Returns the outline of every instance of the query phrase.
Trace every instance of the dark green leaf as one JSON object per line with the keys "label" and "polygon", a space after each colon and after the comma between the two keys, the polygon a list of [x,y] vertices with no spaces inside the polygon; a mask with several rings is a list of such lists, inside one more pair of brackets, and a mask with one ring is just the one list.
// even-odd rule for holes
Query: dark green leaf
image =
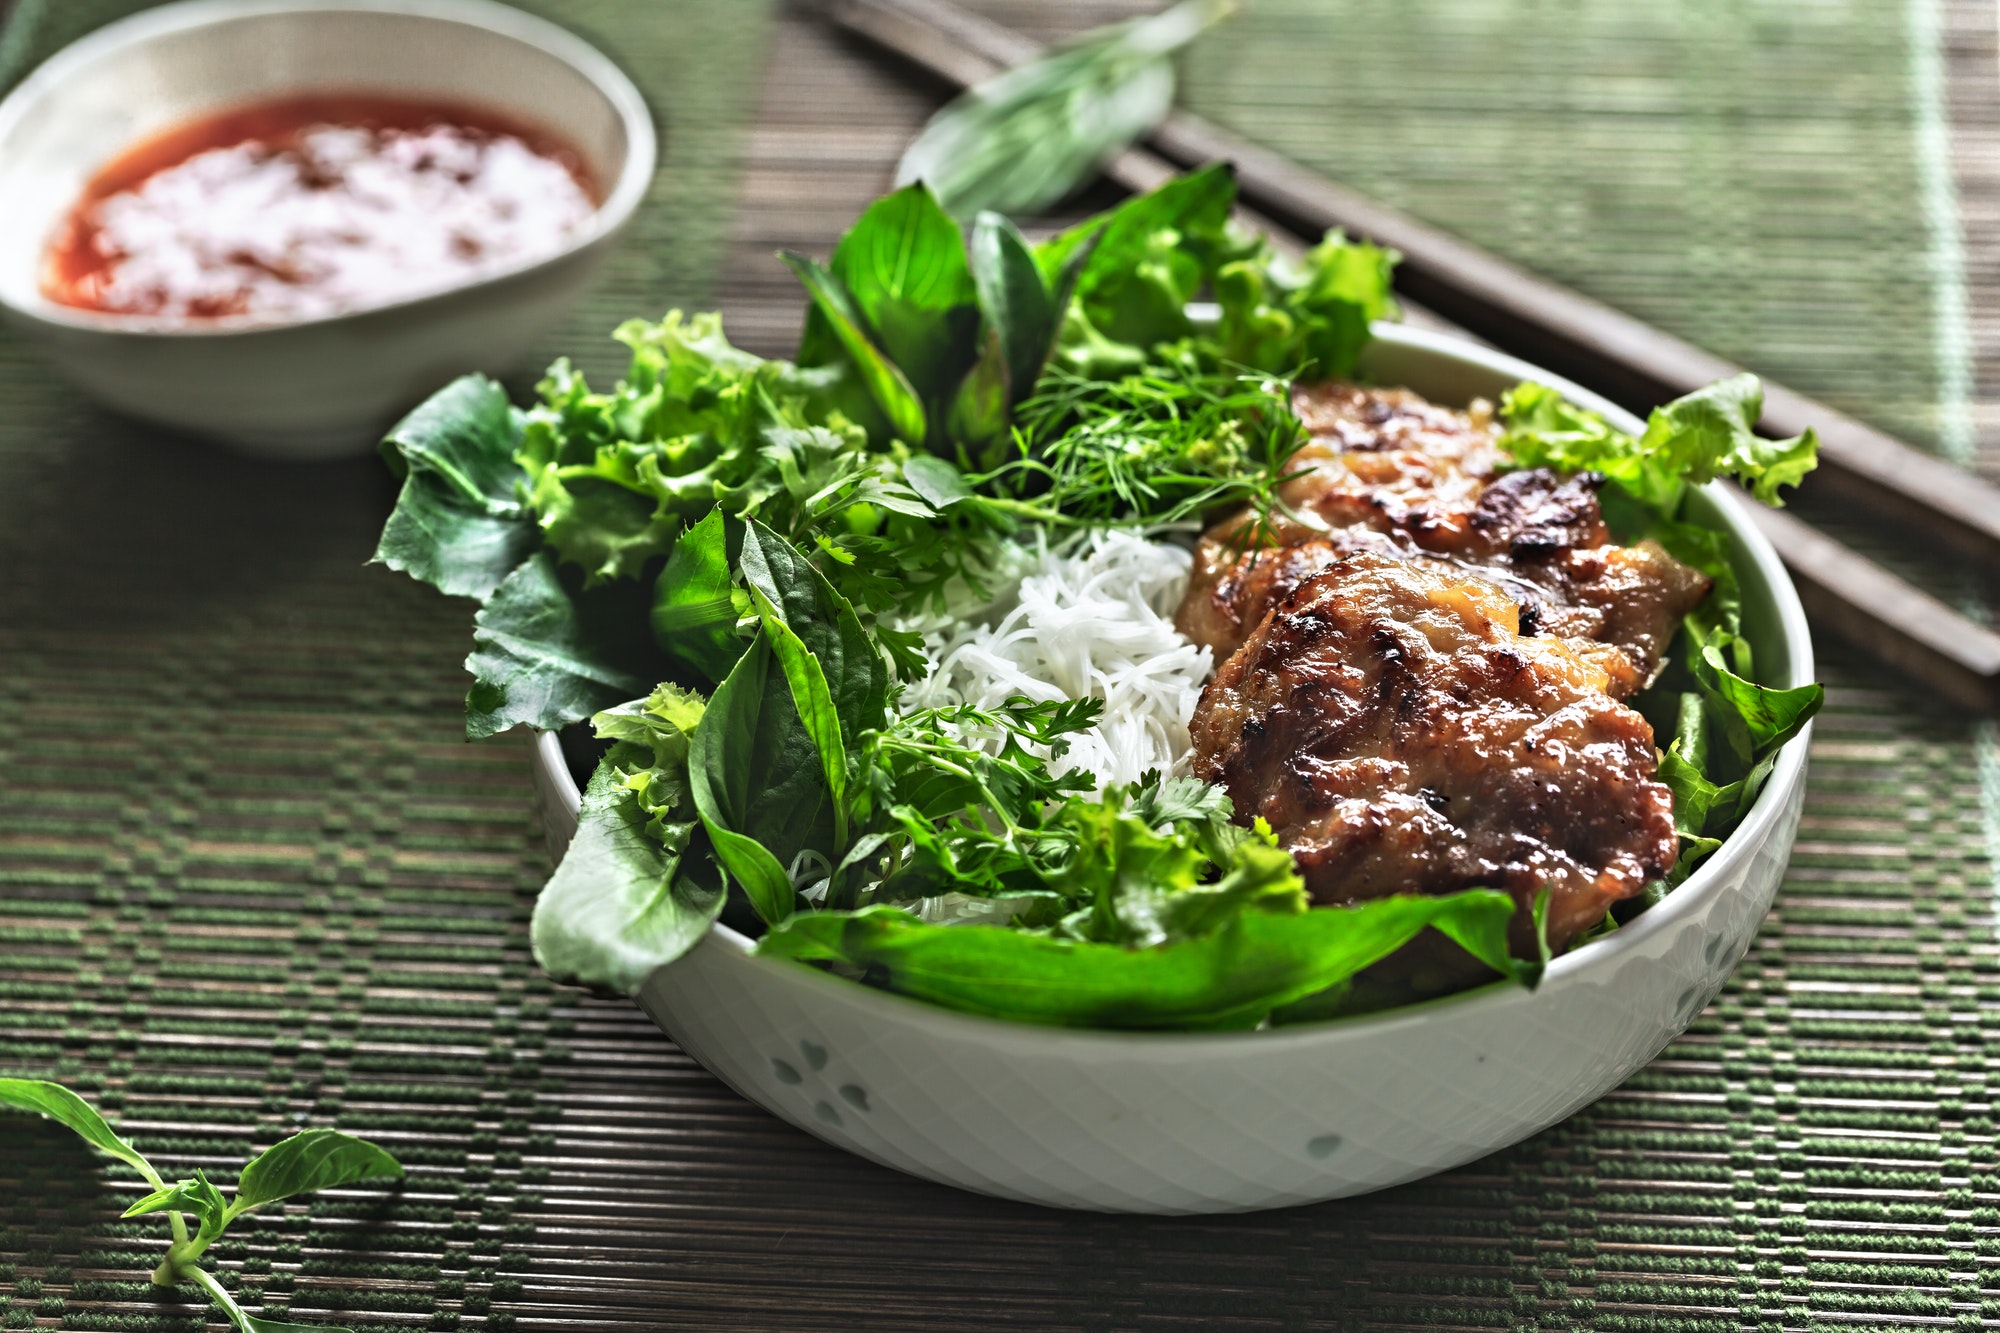
{"label": "dark green leaf", "polygon": [[433,395],[393,428],[380,447],[386,462],[404,480],[397,504],[383,530],[374,559],[453,595],[484,598],[541,543],[534,521],[517,499],[527,475],[513,457],[521,435],[521,418],[497,383],[476,375],[463,377]]}
{"label": "dark green leaf", "polygon": [[876,343],[926,402],[943,399],[952,392],[974,357],[979,316],[975,289],[960,229],[938,206],[927,187],[919,183],[908,186],[872,203],[838,242],[829,267]]}
{"label": "dark green leaf", "polygon": [[655,642],[672,658],[697,671],[712,682],[724,679],[748,642],[736,629],[739,615],[732,572],[741,543],[741,527],[726,520],[720,511],[713,511],[680,536],[655,585],[650,624]]}
{"label": "dark green leaf", "polygon": [[960,457],[980,467],[989,468],[1000,462],[1009,437],[1010,379],[999,333],[988,331],[984,352],[966,375],[953,398],[947,416],[947,434],[959,447]]}
{"label": "dark green leaf", "polygon": [[1121,1028],[1239,1027],[1252,1025],[1274,1008],[1331,987],[1398,949],[1428,926],[1490,954],[1517,911],[1510,896],[1486,889],[1438,897],[1396,896],[1351,906],[1295,912],[1242,911],[1212,932],[1149,949],[1073,941],[988,926],[927,925],[899,908],[875,907],[852,913],[810,913],[793,916],[761,940],[758,952],[861,971],[887,988],[966,1012],[1044,1024]]}
{"label": "dark green leaf", "polygon": [[926,412],[923,401],[905,374],[871,340],[845,289],[825,267],[803,255],[785,252],[780,255],[807,289],[823,322],[839,344],[898,437],[915,446],[923,444],[926,433]]}
{"label": "dark green leaf", "polygon": [[726,901],[722,885],[706,859],[688,848],[696,825],[690,822],[649,829],[649,816],[635,792],[620,781],[620,766],[645,768],[649,757],[634,744],[616,746],[600,763],[585,791],[576,836],[536,902],[531,933],[536,960],[553,977],[633,994],[652,971],[679,958],[703,937]]}
{"label": "dark green leaf", "polygon": [[760,634],[713,695],[693,739],[689,761],[694,800],[723,867],[742,884],[758,911],[768,920],[780,920],[792,910],[790,865],[807,849],[826,855],[833,842],[833,812],[817,747],[802,722],[783,673],[772,670],[775,654]]}
{"label": "dark green leaf", "polygon": [[231,1215],[293,1196],[378,1178],[403,1176],[403,1169],[394,1157],[376,1144],[329,1129],[310,1129],[278,1142],[244,1167],[230,1205]]}
{"label": "dark green leaf", "polygon": [[1010,220],[996,213],[982,212],[975,223],[970,242],[971,265],[981,310],[990,336],[997,333],[1006,366],[1011,403],[1030,395],[1051,352],[1061,319],[1056,296],[1043,274],[1028,243]]}
{"label": "dark green leaf", "polygon": [[559,569],[553,556],[544,550],[527,561],[496,590],[475,618],[475,648],[465,665],[476,679],[467,699],[467,736],[479,739],[521,723],[551,731],[647,692],[670,668],[648,631],[647,588],[625,580],[584,589],[574,572]]}
{"label": "dark green leaf", "polygon": [[889,678],[884,662],[848,600],[788,542],[763,524],[752,522],[744,534],[740,558],[745,583],[762,594],[818,662],[831,689],[844,734],[851,737],[880,724],[886,712]]}
{"label": "dark green leaf", "polygon": [[69,1089],[53,1082],[13,1078],[0,1078],[0,1105],[43,1115],[68,1127],[92,1146],[130,1165],[157,1189],[166,1188],[160,1175],[132,1144],[115,1134],[95,1109]]}
{"label": "dark green leaf", "polygon": [[846,842],[846,805],[847,763],[843,732],[843,724],[821,663],[783,618],[775,604],[765,594],[752,587],[766,637],[784,675],[801,722],[817,750],[833,812],[835,827],[834,847],[838,852]]}

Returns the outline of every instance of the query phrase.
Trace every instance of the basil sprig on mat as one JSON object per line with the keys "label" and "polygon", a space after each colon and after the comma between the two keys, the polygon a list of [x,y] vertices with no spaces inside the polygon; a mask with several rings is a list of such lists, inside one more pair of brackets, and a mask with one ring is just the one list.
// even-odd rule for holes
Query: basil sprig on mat
{"label": "basil sprig on mat", "polygon": [[122,1161],[143,1176],[153,1190],[126,1209],[123,1219],[164,1212],[173,1238],[167,1254],[151,1276],[155,1284],[168,1288],[190,1281],[201,1288],[241,1333],[349,1333],[333,1326],[294,1324],[247,1315],[216,1277],[199,1265],[200,1257],[238,1216],[256,1208],[302,1194],[372,1179],[403,1176],[403,1167],[378,1145],[328,1129],[307,1130],[279,1142],[246,1165],[230,1199],[201,1172],[170,1185],[130,1142],[117,1135],[92,1106],[62,1085],[44,1081],[0,1077],[0,1105],[39,1114],[67,1126],[91,1146]]}

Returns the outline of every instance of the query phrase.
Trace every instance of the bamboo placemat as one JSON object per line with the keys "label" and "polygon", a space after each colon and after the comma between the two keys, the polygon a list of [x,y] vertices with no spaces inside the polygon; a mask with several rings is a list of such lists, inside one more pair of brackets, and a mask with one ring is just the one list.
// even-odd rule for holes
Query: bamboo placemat
{"label": "bamboo placemat", "polygon": [[[0,1070],[58,1076],[98,1096],[168,1169],[223,1168],[296,1123],[334,1124],[382,1138],[414,1167],[400,1196],[346,1190],[253,1226],[219,1265],[296,1315],[377,1329],[920,1328],[1433,1328],[1672,1330],[1973,1327],[2000,1323],[2000,1200],[1989,1040],[2000,1042],[1993,921],[1994,747],[1981,733],[1854,664],[1834,661],[1800,845],[1777,910],[1726,993],[1660,1061],[1593,1109],[1516,1149],[1429,1182],[1363,1200],[1242,1218],[1163,1220],[1072,1215],[996,1203],[901,1178],[821,1145],[742,1102],[690,1063],[629,1006],[591,1001],[542,981],[525,951],[526,910],[545,870],[519,744],[457,739],[466,610],[361,563],[392,493],[371,463],[288,469],[245,464],[113,422],[71,401],[13,343],[0,343]],[[798,16],[774,24],[717,291],[740,341],[779,354],[795,335],[798,299],[768,254],[781,244],[819,251],[880,187],[929,94]],[[63,1135],[10,1119],[0,1131],[0,1327],[194,1328],[148,1302],[154,1228],[109,1222],[130,1191]],[[728,46],[683,25],[739,9],[678,2],[675,23],[623,25],[615,16],[668,8],[599,2],[591,33],[651,83],[656,106],[725,128],[752,100],[714,69]],[[568,347],[585,348],[620,315],[699,298],[703,275],[661,232],[627,252],[621,286],[578,321]],[[1018,4],[993,10],[1044,30],[1114,17],[1121,6]],[[714,180],[683,215],[700,220],[727,188]]]}

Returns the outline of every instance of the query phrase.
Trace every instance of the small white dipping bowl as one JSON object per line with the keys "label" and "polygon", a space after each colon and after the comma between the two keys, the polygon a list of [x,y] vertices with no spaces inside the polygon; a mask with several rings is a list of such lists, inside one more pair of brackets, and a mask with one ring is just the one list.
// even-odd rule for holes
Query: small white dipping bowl
{"label": "small white dipping bowl", "polygon": [[[368,452],[399,413],[459,373],[513,370],[584,289],[647,191],[657,154],[653,124],[637,89],[607,58],[559,27],[487,0],[194,0],[161,7],[100,29],[48,60],[0,104],[0,312],[70,380],[114,410],[261,455],[305,460]],[[50,301],[39,290],[45,248],[98,169],[141,140],[206,115],[248,103],[316,92],[353,92],[470,105],[549,131],[578,150],[604,199],[593,218],[558,250],[441,293],[321,319],[278,325],[174,322],[76,309]]]}
{"label": "small white dipping bowl", "polygon": [[[1535,993],[1504,983],[1383,1014],[1258,1032],[1159,1034],[1053,1029],[960,1014],[750,952],[752,941],[719,923],[691,953],[647,978],[637,1001],[683,1048],[738,1092],[818,1137],[905,1172],[992,1195],[1063,1207],[1155,1213],[1228,1212],[1307,1203],[1373,1191],[1464,1164],[1535,1134],[1605,1094],[1658,1054],[1713,998],[1750,945],[1786,867],[1800,815],[1809,734],[1786,745],[1765,788],[1740,827],[1683,886],[1629,924],[1554,961]],[[1527,379],[1541,380],[1635,434],[1642,424],[1607,401],[1524,363],[1456,339],[1383,325],[1362,366],[1363,378],[1459,406]],[[1767,680],[1790,686],[1812,680],[1811,648],[1803,612],[1777,556],[1724,489],[1712,485],[1694,499],[1700,516],[1730,533],[1748,632]],[[533,766],[551,849],[559,856],[576,828],[580,796],[553,734],[539,735]]]}

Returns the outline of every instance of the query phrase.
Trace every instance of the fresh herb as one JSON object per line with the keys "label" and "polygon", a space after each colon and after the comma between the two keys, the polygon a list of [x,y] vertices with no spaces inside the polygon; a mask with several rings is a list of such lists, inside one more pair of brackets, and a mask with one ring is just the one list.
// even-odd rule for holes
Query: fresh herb
{"label": "fresh herb", "polygon": [[1006,512],[1054,527],[1137,521],[1164,526],[1199,520],[1236,506],[1267,512],[1307,436],[1289,405],[1289,383],[1263,374],[1197,370],[1172,373],[1159,368],[1106,381],[1091,380],[1059,367],[1046,376],[1036,397],[1022,406],[1014,457],[979,481],[1010,498]]}
{"label": "fresh herb", "polygon": [[298,1195],[372,1179],[403,1176],[403,1170],[394,1157],[373,1143],[326,1129],[307,1130],[279,1142],[247,1164],[240,1174],[233,1196],[227,1199],[202,1171],[170,1185],[130,1142],[118,1136],[89,1103],[58,1083],[0,1077],[0,1105],[42,1115],[69,1127],[91,1146],[122,1161],[144,1177],[152,1191],[124,1210],[124,1219],[164,1212],[173,1239],[166,1255],[152,1275],[152,1282],[164,1288],[191,1281],[220,1308],[239,1333],[349,1333],[331,1326],[294,1324],[254,1317],[244,1312],[218,1278],[199,1264],[200,1257],[238,1217],[251,1210]]}
{"label": "fresh herb", "polygon": [[983,208],[1015,213],[1035,212],[1070,195],[1110,158],[1158,125],[1171,109],[1176,86],[1172,55],[1236,8],[1232,0],[1186,0],[1166,12],[1101,29],[1051,53],[1005,71],[961,94],[933,117],[899,163],[897,184],[927,181],[953,217],[969,219]]}
{"label": "fresh herb", "polygon": [[[1354,375],[1374,321],[1391,315],[1392,253],[1333,234],[1293,264],[1230,224],[1235,182],[1220,165],[1188,174],[1036,244],[991,211],[963,231],[929,188],[912,184],[867,208],[825,262],[786,255],[810,302],[797,362],[767,361],[730,346],[712,314],[623,326],[629,369],[604,392],[558,361],[524,412],[478,378],[453,384],[398,427],[385,449],[405,483],[377,558],[454,594],[478,597],[468,734],[594,719],[609,749],[587,787],[575,844],[537,903],[532,942],[551,974],[628,992],[696,944],[719,916],[763,934],[758,947],[971,1011],[1060,1024],[1187,1028],[1306,1020],[1374,1002],[1356,977],[1424,929],[1437,929],[1496,972],[1532,984],[1541,964],[1510,957],[1511,898],[1489,890],[1310,909],[1290,856],[1261,828],[1239,828],[1223,794],[1183,778],[1109,789],[1066,763],[1071,736],[1098,721],[1092,699],[904,710],[900,693],[930,668],[919,629],[989,599],[989,573],[1007,545],[1089,525],[1191,528],[1227,511],[1270,512],[1305,436],[1288,400],[1295,378]],[[1605,513],[1630,541],[1648,537],[1712,576],[1715,591],[1688,621],[1682,656],[1646,702],[1670,745],[1662,764],[1685,842],[1679,879],[1734,826],[1820,695],[1757,686],[1726,540],[1685,513],[1690,485],[1727,474],[1770,498],[1810,467],[1815,442],[1758,440],[1755,383],[1731,381],[1663,408],[1636,440],[1532,385],[1508,396],[1506,444],[1519,464],[1603,471]],[[1197,322],[1189,306],[1206,298],[1220,313]]]}
{"label": "fresh herb", "polygon": [[1666,672],[1640,700],[1659,734],[1672,737],[1660,761],[1660,779],[1673,791],[1676,823],[1683,847],[1669,884],[1681,883],[1746,815],[1775,764],[1778,750],[1801,730],[1823,704],[1824,688],[1817,683],[1786,689],[1757,684],[1750,641],[1743,636],[1740,586],[1724,534],[1691,521],[1685,511],[1691,488],[1722,476],[1742,483],[1761,503],[1780,505],[1779,487],[1797,484],[1817,463],[1817,440],[1810,430],[1793,439],[1768,441],[1753,432],[1762,408],[1762,388],[1754,376],[1741,375],[1715,383],[1654,410],[1642,436],[1628,435],[1544,385],[1523,383],[1508,392],[1502,401],[1503,446],[1516,465],[1599,472],[1607,479],[1602,493],[1606,516],[1623,541],[1651,540],[1712,579],[1711,592],[1685,620]]}

